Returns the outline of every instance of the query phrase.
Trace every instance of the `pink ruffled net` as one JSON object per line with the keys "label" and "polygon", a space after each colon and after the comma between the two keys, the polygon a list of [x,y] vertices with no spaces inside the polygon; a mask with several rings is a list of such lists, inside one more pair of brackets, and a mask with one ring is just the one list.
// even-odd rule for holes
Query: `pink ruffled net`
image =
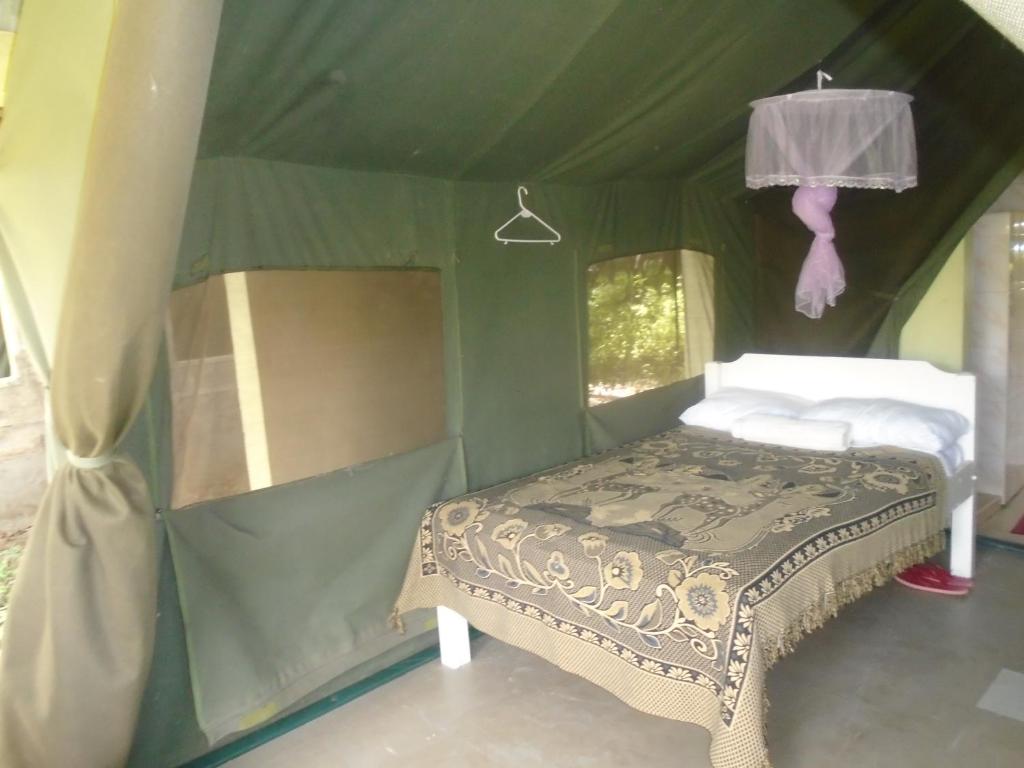
{"label": "pink ruffled net", "polygon": [[837,189],[833,187],[801,187],[797,188],[792,200],[792,210],[815,236],[800,273],[795,292],[795,309],[812,319],[820,319],[826,305],[834,308],[838,296],[844,292],[846,286],[844,269],[833,243],[835,232],[830,213],[837,201]]}

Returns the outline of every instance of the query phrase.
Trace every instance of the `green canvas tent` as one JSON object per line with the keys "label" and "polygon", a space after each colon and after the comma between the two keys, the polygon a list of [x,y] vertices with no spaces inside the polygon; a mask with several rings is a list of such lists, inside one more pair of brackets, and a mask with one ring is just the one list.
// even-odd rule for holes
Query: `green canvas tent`
{"label": "green canvas tent", "polygon": [[[588,403],[588,280],[596,265],[639,254],[693,252],[710,256],[707,343],[717,360],[752,351],[894,356],[901,329],[969,225],[1024,167],[1024,102],[1007,97],[1024,84],[1024,58],[1013,18],[993,17],[1012,43],[961,0],[781,0],[773,3],[630,0],[571,2],[279,0],[273,3],[82,2],[74,20],[43,3],[26,2],[19,25],[0,136],[0,264],[32,358],[50,386],[54,444],[72,455],[51,481],[16,590],[0,662],[0,754],[5,765],[74,764],[176,766],[412,655],[432,642],[427,616],[397,633],[388,620],[421,514],[431,502],[527,474],[669,428],[702,388],[694,376],[598,406]],[[751,192],[744,187],[744,147],[750,100],[812,86],[819,67],[845,86],[903,90],[914,95],[920,186],[904,193],[845,192],[835,220],[850,281],[838,307],[816,322],[792,312],[792,290],[808,239],[782,191]],[[285,422],[331,412],[342,393],[316,391],[296,362],[311,340],[286,307],[288,275],[313,276],[302,291],[344,291],[326,305],[359,308],[330,320],[388,350],[389,381],[347,414],[385,423],[393,411],[404,415],[386,430],[401,448],[358,445],[350,460],[283,468],[331,435],[274,436],[269,415],[251,421],[238,361],[247,353],[260,372],[261,396],[289,404]],[[175,413],[199,409],[196,378],[218,370],[227,357],[233,441],[182,449]],[[515,212],[518,186],[528,187],[530,208],[560,232],[558,243],[503,245],[494,231]],[[191,497],[184,481],[230,455],[241,456],[230,489]],[[279,335],[278,357],[257,359],[263,333]],[[433,421],[399,405],[423,397]],[[342,360],[326,382],[347,382]],[[369,352],[349,341],[350,362]],[[171,289],[171,334],[163,328]]]}

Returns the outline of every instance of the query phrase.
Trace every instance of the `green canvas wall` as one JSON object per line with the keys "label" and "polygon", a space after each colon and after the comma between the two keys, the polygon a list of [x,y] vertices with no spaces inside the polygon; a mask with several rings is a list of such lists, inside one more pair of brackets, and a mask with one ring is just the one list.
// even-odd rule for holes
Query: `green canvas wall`
{"label": "green canvas wall", "polygon": [[515,184],[456,182],[393,174],[375,174],[245,159],[220,159],[198,163],[175,284],[182,287],[212,274],[243,269],[392,268],[430,266],[442,271],[449,434],[465,436],[470,487],[480,487],[579,456],[583,446],[584,269],[595,261],[633,253],[687,247],[716,256],[717,349],[730,356],[749,348],[753,336],[750,228],[746,205],[724,202],[680,182],[632,181],[590,186],[530,185],[530,205],[563,231],[563,242],[555,245],[501,245],[492,232],[516,211]]}
{"label": "green canvas wall", "polygon": [[[757,270],[731,282],[753,284],[758,346],[766,351],[896,354],[898,331],[971,221],[1024,165],[1019,138],[1024,130],[1024,106],[1005,95],[1017,91],[1024,76],[1024,56],[959,0],[787,0],[771,3],[638,0],[598,0],[580,5],[527,0],[521,3],[393,0],[371,4],[341,0],[283,0],[254,14],[244,0],[226,1],[201,145],[202,157],[244,156],[322,166],[465,180],[590,185],[635,180],[685,182],[727,205],[749,200],[758,213]],[[748,195],[743,183],[743,152],[750,99],[812,86],[818,66],[834,75],[833,87],[892,88],[912,92],[919,144],[921,186],[902,195],[844,192],[836,212],[840,245],[851,279],[840,306],[813,323],[791,311],[793,286],[809,237],[789,211],[788,192],[771,190]]]}
{"label": "green canvas wall", "polygon": [[[158,653],[135,752],[138,766],[170,742],[201,750],[202,738],[194,728],[176,733],[161,724],[169,711],[199,699],[198,721],[214,735],[273,714],[286,704],[388,638],[383,591],[348,580],[327,548],[299,575],[281,571],[273,554],[354,531],[397,531],[359,578],[387,585],[404,563],[416,518],[429,499],[499,482],[669,427],[702,386],[696,379],[586,410],[584,269],[593,261],[632,253],[687,247],[715,256],[717,358],[729,360],[750,349],[863,353],[882,328],[880,354],[959,237],[951,234],[1020,167],[1024,106],[1003,97],[1021,77],[1020,62],[959,0],[788,0],[776,3],[628,0],[579,3],[523,2],[283,0],[254,10],[246,0],[227,0],[176,280],[178,287],[232,270],[434,267],[442,272],[448,439],[419,453],[182,511],[167,510],[170,470],[167,371],[161,369],[128,448],[149,470],[155,505],[163,511],[178,571],[177,590],[165,568],[160,643],[176,652]],[[810,86],[820,65],[843,85],[910,89],[918,98],[922,187],[912,194],[844,193],[837,218],[851,289],[821,323],[809,326],[791,310],[793,284],[810,237],[788,211],[788,190],[747,194],[743,184],[743,149],[749,99]],[[532,206],[564,235],[556,246],[501,246],[492,231],[515,212],[515,184],[526,180]],[[289,609],[289,625],[255,633],[240,650],[219,645],[215,634],[243,627],[263,593],[302,603]],[[186,646],[194,687],[186,682]],[[272,645],[286,637],[287,653]]]}
{"label": "green canvas wall", "polygon": [[[749,267],[746,208],[722,203],[680,183],[632,181],[593,186],[530,185],[530,205],[564,234],[558,245],[501,245],[492,232],[516,210],[515,184],[459,182],[328,169],[248,159],[220,159],[198,163],[175,284],[183,286],[224,271],[273,268],[307,269],[433,267],[441,270],[445,327],[448,441],[423,450],[277,488],[168,511],[170,459],[166,367],[158,373],[150,403],[129,441],[129,448],[150,471],[157,505],[164,509],[184,623],[165,625],[167,634],[183,633],[171,647],[187,647],[197,722],[216,739],[281,713],[294,701],[365,660],[366,651],[395,641],[386,622],[420,513],[432,500],[520,476],[669,427],[700,392],[699,382],[676,385],[587,412],[585,408],[585,269],[593,261],[637,252],[685,247],[715,254],[720,324],[718,345],[727,351],[748,348],[752,325],[748,283],[737,280]],[[381,549],[352,567],[345,552],[361,532]],[[167,695],[168,674],[158,663],[150,693],[183,702],[185,694]],[[148,701],[138,754],[158,731],[146,717],[161,710]],[[170,653],[162,663],[181,667],[181,658]],[[304,552],[301,569],[289,565],[297,552]],[[242,639],[225,630],[246,626]]]}
{"label": "green canvas wall", "polygon": [[1006,96],[1024,87],[1024,55],[961,3],[893,3],[821,65],[839,79],[912,92],[917,141],[919,186],[898,194],[869,190],[841,190],[833,216],[836,228],[836,244],[846,269],[848,286],[836,309],[828,309],[821,320],[812,320],[792,311],[793,288],[808,246],[808,232],[790,212],[791,189],[777,188],[752,195],[757,255],[757,345],[761,351],[782,353],[897,356],[899,333],[960,239],[1024,166],[1024,103]]}
{"label": "green canvas wall", "polygon": [[202,158],[243,156],[313,165],[476,181],[538,181],[578,185],[629,179],[689,179],[745,133],[749,100],[777,91],[830,53],[888,0],[779,0],[769,3],[729,0],[593,0],[579,1],[508,0],[275,0],[254,10],[250,0],[225,0],[200,151]]}

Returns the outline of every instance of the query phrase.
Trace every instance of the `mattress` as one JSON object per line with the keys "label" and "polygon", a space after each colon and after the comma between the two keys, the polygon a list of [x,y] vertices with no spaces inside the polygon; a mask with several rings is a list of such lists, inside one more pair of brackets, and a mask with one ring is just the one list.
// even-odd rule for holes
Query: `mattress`
{"label": "mattress", "polygon": [[426,510],[395,611],[397,616],[415,608],[447,605],[487,634],[538,654],[562,668],[595,682],[642,711],[704,726],[710,733],[713,768],[763,768],[769,764],[764,736],[765,672],[804,633],[816,628],[840,606],[943,547],[945,473],[936,457],[895,448],[857,449],[837,453],[788,449],[743,441],[710,429],[681,427],[621,449],[436,505]]}

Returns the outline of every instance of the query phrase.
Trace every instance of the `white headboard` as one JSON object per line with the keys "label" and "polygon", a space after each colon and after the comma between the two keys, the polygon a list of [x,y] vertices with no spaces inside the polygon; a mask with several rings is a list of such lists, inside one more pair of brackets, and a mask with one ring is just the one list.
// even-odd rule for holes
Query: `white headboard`
{"label": "white headboard", "polygon": [[974,425],[975,421],[975,378],[972,374],[944,372],[927,362],[910,360],[745,354],[733,363],[710,362],[705,367],[705,392],[708,396],[723,387],[740,387],[792,394],[816,401],[839,397],[874,398],[888,398],[957,411],[969,420],[971,428],[959,442],[966,462],[975,459]]}

